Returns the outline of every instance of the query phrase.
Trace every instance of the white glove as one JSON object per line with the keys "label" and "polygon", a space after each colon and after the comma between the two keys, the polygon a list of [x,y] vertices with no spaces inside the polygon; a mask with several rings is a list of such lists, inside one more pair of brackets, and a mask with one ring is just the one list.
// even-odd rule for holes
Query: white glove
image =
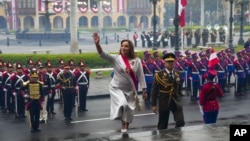
{"label": "white glove", "polygon": [[5,92],[8,90],[5,88],[2,90]]}
{"label": "white glove", "polygon": [[13,96],[16,96],[18,94],[15,92],[13,92]]}
{"label": "white glove", "polygon": [[77,90],[80,88],[77,86],[74,88]]}
{"label": "white glove", "polygon": [[25,94],[24,97],[27,98],[30,96],[27,94]]}

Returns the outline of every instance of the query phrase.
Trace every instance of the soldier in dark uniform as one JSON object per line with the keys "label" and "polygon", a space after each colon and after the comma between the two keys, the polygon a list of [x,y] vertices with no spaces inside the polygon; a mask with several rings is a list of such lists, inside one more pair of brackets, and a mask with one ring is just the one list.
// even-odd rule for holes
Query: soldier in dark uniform
{"label": "soldier in dark uniform", "polygon": [[24,71],[24,73],[28,74],[28,76],[31,71],[33,67],[34,69],[34,65],[35,65],[31,58],[30,57],[27,61],[27,67]]}
{"label": "soldier in dark uniform", "polygon": [[166,32],[164,32],[162,39],[162,44],[163,48],[167,47],[168,46],[169,38],[169,34],[167,30]]}
{"label": "soldier in dark uniform", "polygon": [[39,81],[38,82],[38,77],[37,70],[35,69],[33,69],[30,74],[30,81],[24,82],[23,83],[23,87],[25,87],[26,88],[28,93],[25,96],[25,97],[28,101],[26,105],[26,110],[30,111],[29,112],[29,116],[31,131],[32,133],[36,132],[40,132],[39,125],[40,111],[42,108],[40,103],[42,102],[40,101],[41,95],[41,91],[40,91],[42,87],[43,83]]}
{"label": "soldier in dark uniform", "polygon": [[73,100],[75,96],[75,92],[76,82],[74,74],[70,72],[70,68],[69,64],[66,64],[64,68],[64,69],[63,73],[59,73],[57,76],[58,83],[57,81],[57,86],[61,86],[62,90],[62,97],[64,105],[64,116],[66,121],[69,121],[74,120],[71,117],[73,106]]}
{"label": "soldier in dark uniform", "polygon": [[191,46],[192,44],[192,40],[193,34],[191,29],[188,29],[188,31],[186,33],[187,46]]}
{"label": "soldier in dark uniform", "polygon": [[170,36],[170,41],[171,47],[172,49],[175,45],[175,32],[173,31],[171,31]]}
{"label": "soldier in dark uniform", "polygon": [[11,87],[13,88],[12,93],[14,97],[15,101],[15,108],[16,118],[22,118],[26,117],[25,114],[25,100],[24,98],[25,90],[22,86],[22,83],[27,81],[29,80],[29,76],[28,75],[24,73],[22,69],[23,69],[21,64],[19,63],[17,63],[16,66],[16,73],[14,73],[11,77]]}
{"label": "soldier in dark uniform", "polygon": [[225,38],[226,34],[224,29],[222,28],[220,28],[219,31],[219,36],[220,42],[224,42],[225,44]]}
{"label": "soldier in dark uniform", "polygon": [[204,29],[203,28],[202,37],[203,46],[206,46],[206,44],[208,41],[209,36],[209,32],[208,29]]}
{"label": "soldier in dark uniform", "polygon": [[197,47],[200,43],[201,33],[200,29],[197,29],[194,34],[195,38],[195,44]]}
{"label": "soldier in dark uniform", "polygon": [[4,63],[1,59],[0,62],[0,109],[4,109],[4,93],[2,87],[2,75],[4,71]]}
{"label": "soldier in dark uniform", "polygon": [[78,87],[77,91],[78,91],[77,93],[78,97],[79,111],[82,112],[88,111],[88,109],[86,107],[86,103],[88,90],[90,81],[89,81],[90,79],[89,78],[90,72],[86,70],[86,66],[81,60],[78,64],[78,65],[80,69],[80,70],[75,74],[76,84]]}
{"label": "soldier in dark uniform", "polygon": [[143,31],[141,35],[142,46],[144,49],[146,40],[145,34],[145,31]]}
{"label": "soldier in dark uniform", "polygon": [[225,51],[224,57],[225,57],[228,63],[227,66],[228,73],[227,76],[227,87],[231,87],[232,86],[231,81],[231,77],[235,70],[234,63],[233,65],[235,58],[234,54],[232,54],[230,48],[227,48]]}
{"label": "soldier in dark uniform", "polygon": [[152,46],[151,36],[149,32],[147,32],[149,33],[145,35],[147,42],[147,47],[149,48],[153,47]]}
{"label": "soldier in dark uniform", "polygon": [[163,56],[163,60],[165,61],[165,69],[161,71],[156,73],[154,77],[154,83],[153,81],[151,96],[152,94],[151,102],[152,100],[152,110],[155,114],[158,110],[159,114],[158,125],[158,130],[167,129],[168,127],[169,117],[170,111],[174,114],[174,119],[176,122],[175,127],[180,127],[184,126],[185,122],[184,120],[183,109],[180,96],[179,97],[180,90],[179,92],[180,82],[180,77],[179,72],[175,71],[174,68],[174,64],[175,56],[173,53],[169,53]]}
{"label": "soldier in dark uniform", "polygon": [[217,36],[217,31],[215,29],[211,29],[210,35],[211,39],[211,42],[216,42]]}
{"label": "soldier in dark uniform", "polygon": [[4,112],[7,112],[14,113],[15,106],[14,99],[15,99],[13,95],[12,94],[13,87],[12,89],[11,84],[11,77],[14,73],[13,72],[14,67],[13,66],[9,61],[6,65],[7,69],[2,75],[2,88],[4,92],[4,99],[5,103],[4,108],[5,106]]}
{"label": "soldier in dark uniform", "polygon": [[53,65],[49,62],[51,61],[47,61],[47,63],[45,63],[46,72],[45,73],[46,76],[44,77],[48,78],[48,91],[49,91],[48,95],[47,110],[49,115],[52,115],[50,116],[57,114],[54,111],[54,101],[56,93],[55,94],[56,89],[56,85],[55,87],[57,80],[57,75],[53,70]]}

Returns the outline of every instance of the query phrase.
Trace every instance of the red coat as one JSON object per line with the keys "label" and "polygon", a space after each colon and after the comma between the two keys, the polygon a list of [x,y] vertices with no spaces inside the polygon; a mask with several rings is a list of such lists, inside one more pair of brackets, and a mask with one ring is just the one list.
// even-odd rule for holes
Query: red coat
{"label": "red coat", "polygon": [[217,99],[217,98],[222,96],[223,94],[221,87],[216,83],[212,82],[207,82],[209,83],[205,83],[202,87],[200,91],[199,99],[200,103],[203,107],[203,111],[206,112],[211,111],[215,111],[219,110],[219,103]]}

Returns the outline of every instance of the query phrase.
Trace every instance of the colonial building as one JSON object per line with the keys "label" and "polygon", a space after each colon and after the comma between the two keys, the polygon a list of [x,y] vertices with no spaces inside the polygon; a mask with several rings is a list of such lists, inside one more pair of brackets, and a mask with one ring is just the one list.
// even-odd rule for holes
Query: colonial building
{"label": "colonial building", "polygon": [[[148,28],[152,28],[153,14],[153,4],[148,0],[78,0],[78,10],[77,15],[78,29],[85,28],[97,28],[99,25],[102,28],[122,28],[122,27],[131,29],[136,28],[141,29]],[[29,29],[29,31],[40,31],[44,29],[46,19],[45,18],[44,13],[48,13],[52,30],[64,30],[69,28],[70,0],[48,0],[48,7],[46,7],[45,0],[0,0],[0,30],[6,29],[11,30],[22,30]],[[160,0],[156,6],[157,10],[156,15],[157,15],[156,22],[158,26],[163,25],[163,20],[160,20],[160,17],[164,17],[164,0]]]}

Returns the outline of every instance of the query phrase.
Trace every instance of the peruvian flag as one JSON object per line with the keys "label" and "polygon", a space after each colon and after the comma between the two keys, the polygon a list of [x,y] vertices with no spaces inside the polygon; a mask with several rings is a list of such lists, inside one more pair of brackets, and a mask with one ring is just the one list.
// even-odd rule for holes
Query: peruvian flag
{"label": "peruvian flag", "polygon": [[212,67],[220,62],[219,61],[219,60],[216,53],[212,47],[211,52],[211,54],[210,54],[208,66],[211,67]]}
{"label": "peruvian flag", "polygon": [[189,0],[179,0],[179,7],[178,11],[179,19],[179,23],[181,27],[184,27],[186,22],[185,17],[186,19],[185,14],[185,6],[186,6],[188,2],[187,1]]}

